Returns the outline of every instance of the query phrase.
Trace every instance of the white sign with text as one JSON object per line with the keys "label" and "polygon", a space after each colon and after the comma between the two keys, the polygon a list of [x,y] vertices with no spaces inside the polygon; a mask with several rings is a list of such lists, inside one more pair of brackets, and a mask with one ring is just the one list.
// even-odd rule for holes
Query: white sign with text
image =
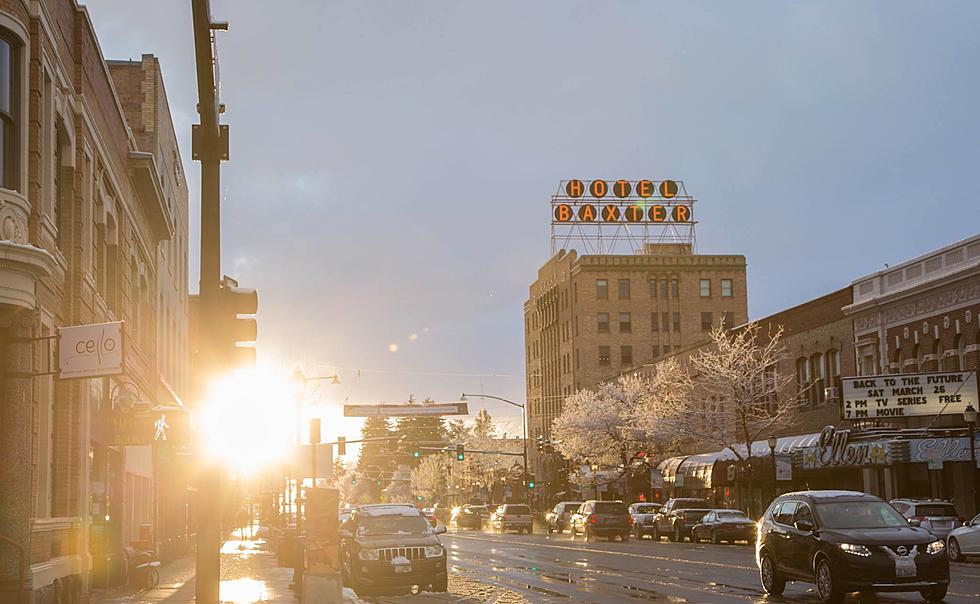
{"label": "white sign with text", "polygon": [[65,327],[58,328],[59,379],[89,378],[122,374],[124,363],[123,322],[106,323]]}
{"label": "white sign with text", "polygon": [[948,372],[857,377],[843,378],[842,419],[851,420],[962,414],[969,403],[976,408],[978,403],[976,372]]}

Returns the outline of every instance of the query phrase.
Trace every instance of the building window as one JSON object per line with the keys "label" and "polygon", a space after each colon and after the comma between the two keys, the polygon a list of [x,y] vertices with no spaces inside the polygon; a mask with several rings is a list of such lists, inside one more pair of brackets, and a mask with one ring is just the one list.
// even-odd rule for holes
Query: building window
{"label": "building window", "polygon": [[721,279],[721,297],[733,297],[733,290],[732,279]]}
{"label": "building window", "polygon": [[701,331],[706,333],[711,331],[713,327],[713,312],[700,312],[701,320]]}
{"label": "building window", "polygon": [[671,279],[671,297],[675,298],[679,297],[679,279]]}
{"label": "building window", "polygon": [[681,321],[679,312],[672,312],[672,328],[674,332],[680,333],[681,329]]}
{"label": "building window", "polygon": [[841,373],[840,366],[840,352],[835,349],[830,349],[825,355],[825,360],[827,367],[827,377],[829,386],[840,388],[840,377]]}
{"label": "building window", "polygon": [[670,317],[668,312],[662,312],[661,317],[662,331],[666,332],[670,332],[670,323],[669,321]]}
{"label": "building window", "polygon": [[611,355],[609,346],[598,346],[598,362],[600,366],[609,366],[611,361],[610,357]]}
{"label": "building window", "polygon": [[605,279],[596,279],[596,299],[608,299],[608,281]]}
{"label": "building window", "polygon": [[963,350],[963,337],[961,333],[955,336],[953,344],[953,355],[946,359],[945,370],[950,371],[962,371],[965,367],[965,358]]}
{"label": "building window", "polygon": [[20,43],[10,34],[0,29],[0,187],[13,190],[19,188],[19,130],[20,100],[19,55]]}
{"label": "building window", "polygon": [[631,332],[631,314],[627,312],[620,312],[619,315],[619,332]]}
{"label": "building window", "polygon": [[663,353],[665,356],[671,354],[672,346],[670,345],[664,345],[663,348]]}
{"label": "building window", "polygon": [[914,373],[919,370],[920,362],[920,348],[919,344],[915,344],[912,349],[911,355],[909,359],[910,362],[903,368],[903,373]]}
{"label": "building window", "polygon": [[700,279],[699,284],[700,297],[711,297],[711,283],[710,279]]}
{"label": "building window", "polygon": [[652,348],[652,354],[654,359],[655,359],[660,356],[660,346],[658,345],[653,345]]}
{"label": "building window", "polygon": [[660,280],[660,285],[661,297],[666,299],[668,296],[668,281],[666,280],[662,280],[661,282]]}
{"label": "building window", "polygon": [[652,299],[657,297],[657,280],[651,280],[648,282],[649,290],[649,294]]}
{"label": "building window", "polygon": [[819,352],[811,356],[811,366],[813,370],[813,394],[810,398],[811,401],[815,401],[815,404],[819,405],[823,403],[825,399],[825,394],[824,390],[825,386],[825,367],[823,355]]}
{"label": "building window", "polygon": [[796,365],[796,376],[798,397],[801,402],[808,399],[808,393],[807,389],[810,382],[810,378],[809,363],[806,357],[797,358]]}
{"label": "building window", "polygon": [[659,332],[659,325],[656,311],[651,314],[651,332]]}
{"label": "building window", "polygon": [[632,346],[621,346],[621,365],[626,366],[633,366],[633,357]]}
{"label": "building window", "polygon": [[630,279],[618,279],[618,293],[619,299],[624,300],[630,299]]}
{"label": "building window", "polygon": [[597,318],[597,331],[601,333],[607,333],[610,331],[609,322],[609,313],[598,313]]}

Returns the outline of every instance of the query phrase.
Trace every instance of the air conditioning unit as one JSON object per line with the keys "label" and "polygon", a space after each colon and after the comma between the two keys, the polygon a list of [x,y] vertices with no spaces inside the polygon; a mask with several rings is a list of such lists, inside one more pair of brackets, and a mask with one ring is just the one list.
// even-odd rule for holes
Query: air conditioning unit
{"label": "air conditioning unit", "polygon": [[840,396],[840,392],[838,387],[828,387],[824,389],[825,399],[828,400],[837,400]]}

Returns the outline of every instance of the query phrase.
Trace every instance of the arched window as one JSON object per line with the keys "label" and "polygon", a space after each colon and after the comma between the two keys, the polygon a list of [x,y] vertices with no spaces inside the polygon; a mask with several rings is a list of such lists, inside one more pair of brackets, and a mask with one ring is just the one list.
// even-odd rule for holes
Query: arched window
{"label": "arched window", "polygon": [[920,348],[919,344],[915,344],[912,349],[911,358],[910,357],[911,362],[903,371],[907,373],[914,373],[918,371],[920,367],[921,360],[920,359]]}
{"label": "arched window", "polygon": [[812,389],[812,393],[809,398],[810,401],[818,405],[823,403],[825,399],[825,395],[824,391],[825,385],[825,370],[823,353],[816,353],[810,357],[810,365],[812,369],[813,384]]}
{"label": "arched window", "polygon": [[937,338],[933,344],[931,353],[932,355],[932,360],[926,364],[925,371],[937,371],[941,368],[940,362],[943,352],[942,342]]}
{"label": "arched window", "polygon": [[6,31],[0,30],[0,186],[7,189],[19,189],[19,138],[20,82],[18,65],[19,61],[20,42]]}
{"label": "arched window", "polygon": [[796,362],[796,376],[798,396],[800,400],[807,400],[808,396],[807,388],[809,384],[810,380],[809,363],[807,357],[799,357]]}
{"label": "arched window", "polygon": [[825,360],[827,368],[827,382],[828,386],[836,387],[840,388],[840,352],[836,349],[830,349],[825,355]]}
{"label": "arched window", "polygon": [[952,355],[946,358],[943,365],[944,370],[949,371],[958,371],[962,370],[965,364],[963,354],[963,338],[961,334],[955,336],[953,344]]}

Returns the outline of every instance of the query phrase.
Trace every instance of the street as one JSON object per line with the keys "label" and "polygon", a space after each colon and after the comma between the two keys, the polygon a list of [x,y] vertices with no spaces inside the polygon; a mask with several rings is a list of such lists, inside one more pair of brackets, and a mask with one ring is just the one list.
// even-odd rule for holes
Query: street
{"label": "street", "polygon": [[[443,541],[450,553],[450,568],[452,573],[517,592],[530,602],[619,602],[656,601],[714,603],[767,601],[762,592],[753,558],[753,548],[745,545],[719,545],[641,541],[584,543],[581,537],[573,541],[569,535],[550,535],[538,533],[530,535],[500,534],[463,530],[445,534]],[[980,595],[980,563],[952,563],[952,583],[946,603],[976,602]],[[789,584],[784,596],[773,601],[796,602],[818,602],[810,584]],[[880,594],[874,602],[922,602],[918,593],[905,594]],[[406,596],[383,601],[411,601]]]}

